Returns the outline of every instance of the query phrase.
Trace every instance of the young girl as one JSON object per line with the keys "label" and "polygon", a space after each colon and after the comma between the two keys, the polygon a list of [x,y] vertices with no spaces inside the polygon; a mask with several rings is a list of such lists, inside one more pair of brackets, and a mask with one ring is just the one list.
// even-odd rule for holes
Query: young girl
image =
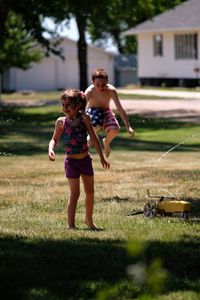
{"label": "young girl", "polygon": [[87,136],[88,134],[99,155],[101,163],[104,169],[110,168],[109,164],[104,158],[99,140],[93,129],[89,115],[85,115],[86,98],[82,91],[74,89],[69,89],[64,91],[61,97],[62,109],[66,116],[58,118],[55,124],[55,129],[51,140],[49,144],[49,149],[48,154],[51,161],[55,161],[55,156],[54,149],[57,144],[60,137],[62,136],[65,149],[65,170],[70,189],[70,195],[67,208],[68,222],[68,228],[72,229],[76,228],[75,223],[75,215],[78,199],[80,195],[80,176],[81,176],[86,196],[85,201],[86,212],[85,223],[90,229],[96,230],[98,229],[93,222],[94,191],[94,175],[92,163],[92,160],[88,152]]}

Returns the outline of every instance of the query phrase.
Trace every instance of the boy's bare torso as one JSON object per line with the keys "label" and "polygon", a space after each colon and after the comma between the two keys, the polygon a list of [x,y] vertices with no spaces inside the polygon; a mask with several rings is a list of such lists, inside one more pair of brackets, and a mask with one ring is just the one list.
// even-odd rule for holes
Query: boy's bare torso
{"label": "boy's bare torso", "polygon": [[109,84],[108,84],[106,89],[105,90],[100,92],[95,89],[94,85],[89,86],[85,92],[87,100],[87,107],[90,108],[95,108],[108,109],[110,105],[110,101],[112,97],[113,99],[113,91],[114,87]]}

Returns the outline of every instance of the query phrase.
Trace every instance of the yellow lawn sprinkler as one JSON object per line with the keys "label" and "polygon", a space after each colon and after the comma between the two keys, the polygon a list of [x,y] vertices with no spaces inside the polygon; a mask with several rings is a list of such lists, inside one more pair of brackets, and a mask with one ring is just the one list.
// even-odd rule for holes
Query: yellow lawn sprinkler
{"label": "yellow lawn sprinkler", "polygon": [[[149,189],[148,191],[147,189],[147,194],[150,199],[144,204],[143,211],[134,212],[129,214],[129,216],[132,215],[142,214],[143,213],[145,217],[152,218],[156,216],[156,215],[167,216],[173,216],[173,214],[179,214],[181,218],[186,219],[190,218],[189,217],[189,212],[191,208],[191,202],[186,201],[182,200],[178,200],[178,199],[172,196],[164,196],[150,195]],[[160,200],[155,200],[158,199]]]}

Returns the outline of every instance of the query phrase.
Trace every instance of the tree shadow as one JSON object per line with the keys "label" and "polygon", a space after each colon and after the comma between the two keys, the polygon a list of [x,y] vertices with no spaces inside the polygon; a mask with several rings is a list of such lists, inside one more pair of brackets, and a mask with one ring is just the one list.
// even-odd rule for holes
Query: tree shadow
{"label": "tree shadow", "polygon": [[[189,290],[192,291],[200,292],[200,288],[198,283],[200,262],[198,257],[200,253],[200,238],[198,234],[192,237],[188,234],[183,234],[180,240],[176,242],[176,241],[167,242],[155,241],[148,243],[148,247],[146,253],[146,257],[147,261],[149,261],[156,257],[160,257],[163,262],[163,266],[169,273],[169,277],[167,282],[166,289],[168,292],[184,290],[183,291]],[[191,286],[194,284],[194,287]]]}
{"label": "tree shadow", "polygon": [[[122,121],[117,114],[117,117],[121,127],[120,131],[122,135],[118,135],[112,142],[112,150],[120,150],[125,149],[129,151],[167,151],[171,148],[175,146],[175,143],[152,141],[147,141],[137,137],[132,139],[126,134],[126,136],[123,135],[126,131]],[[156,130],[165,129],[171,130],[178,129],[191,128],[195,130],[196,128],[199,129],[199,124],[197,124],[186,122],[180,122],[169,119],[153,118],[144,118],[138,115],[129,115],[130,122],[137,131],[144,130],[144,129],[148,130],[152,130],[155,132]],[[185,144],[181,144],[179,148],[178,146],[174,151],[199,151],[199,147],[200,147],[199,143],[190,143],[189,145]],[[103,136],[102,131],[100,135],[101,139]],[[177,141],[178,144],[181,141]]]}
{"label": "tree shadow", "polygon": [[[129,117],[130,124],[137,129],[144,129],[146,128],[155,130],[166,129],[171,129],[188,128],[192,128],[196,127],[199,128],[199,123],[195,123],[187,121],[183,122],[181,121],[175,120],[172,118],[160,118],[153,116],[154,117],[147,116],[143,116],[136,114],[131,114],[127,117]],[[124,125],[121,119],[117,113],[116,115],[119,123],[122,128],[124,128]]]}
{"label": "tree shadow", "polygon": [[[152,259],[161,258],[164,266],[170,275],[166,287],[167,292],[186,290],[190,290],[200,292],[199,285],[199,263],[200,239],[198,235],[192,237],[188,235],[183,235],[180,241],[165,242],[156,240],[146,243],[145,251],[138,257],[132,257],[126,253],[124,242],[117,240],[102,240],[97,238],[93,239],[86,238],[62,240],[32,240],[17,236],[15,237],[9,236],[0,238],[1,263],[0,268],[0,275],[1,281],[0,290],[4,300],[13,299],[17,300],[28,299],[46,299],[50,300],[61,299],[95,299],[95,293],[106,285],[111,285],[123,280],[127,280],[126,269],[128,265],[142,260],[148,265]],[[39,292],[35,296],[30,293],[34,290]]]}
{"label": "tree shadow", "polygon": [[[55,120],[62,114],[55,111],[41,110],[41,108],[30,108],[22,109],[15,107],[0,107],[1,118],[0,119],[0,134],[1,138],[0,151],[2,153],[11,153],[17,155],[30,155],[46,153],[49,141],[51,138],[54,128]],[[122,126],[120,131],[122,134],[118,135],[116,139],[112,142],[112,150],[120,150],[125,149],[129,151],[166,151],[173,147],[174,143],[169,143],[153,141],[148,141],[136,138],[137,139],[132,139],[128,136],[123,134],[125,131],[124,125],[118,115],[119,122]],[[128,117],[138,131],[143,129],[154,130],[154,131],[165,128],[173,130],[179,128],[195,128],[200,126],[190,123],[186,123],[163,119],[157,119],[143,118],[137,115],[131,115]],[[199,144],[182,145],[174,151],[194,151],[199,150]],[[62,152],[62,143],[58,144],[57,152]],[[99,137],[103,137],[101,133]]]}
{"label": "tree shadow", "polygon": [[[47,152],[48,144],[53,132],[54,128],[55,120],[61,115],[56,112],[46,112],[44,113],[36,110],[33,114],[31,108],[27,108],[21,111],[18,107],[7,107],[5,108],[0,108],[1,115],[0,124],[0,133],[1,139],[0,152],[9,153],[16,155],[31,155],[45,153]],[[61,148],[59,145],[58,150],[60,153]]]}
{"label": "tree shadow", "polygon": [[117,203],[122,202],[122,203],[127,202],[133,201],[133,198],[126,196],[128,197],[119,197],[117,194],[116,196],[110,197],[106,197],[101,199],[101,201],[106,202],[112,202],[112,201]]}
{"label": "tree shadow", "polygon": [[[115,150],[121,150],[125,149],[128,151],[159,151],[163,152],[167,151],[176,145],[174,143],[158,142],[142,140],[143,139],[137,140],[131,139],[128,137],[124,137],[118,136],[112,143],[112,149]],[[181,145],[174,150],[172,150],[177,152],[177,151],[181,152],[188,151],[199,151],[200,146],[197,144],[191,144],[189,145]]]}
{"label": "tree shadow", "polygon": [[184,197],[183,200],[186,201],[190,202],[191,204],[191,211],[190,213],[191,217],[200,217],[200,198],[194,198],[188,197]]}
{"label": "tree shadow", "polygon": [[[93,282],[99,284],[103,282],[111,283],[124,277],[126,266],[130,261],[121,242],[117,241],[102,241],[97,239],[63,240],[37,240],[31,241],[24,238],[16,237],[6,237],[0,239],[0,245],[2,262],[0,267],[1,287],[1,295],[8,295],[2,299],[30,299],[25,297],[25,294],[32,289],[48,290],[48,295],[47,299],[51,299],[50,295],[52,295],[52,299],[90,299],[94,297],[94,292],[91,288],[89,283]],[[116,257],[118,262],[114,263]],[[41,299],[46,299],[44,295]]]}

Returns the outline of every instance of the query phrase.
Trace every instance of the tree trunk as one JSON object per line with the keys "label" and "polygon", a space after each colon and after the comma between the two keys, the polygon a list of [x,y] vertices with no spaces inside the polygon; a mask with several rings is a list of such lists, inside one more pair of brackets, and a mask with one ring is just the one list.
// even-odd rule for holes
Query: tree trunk
{"label": "tree trunk", "polygon": [[0,102],[2,99],[2,86],[3,88],[2,80],[3,82],[2,78],[3,74],[1,72],[0,74]]}
{"label": "tree trunk", "polygon": [[78,53],[79,71],[79,85],[80,90],[84,91],[87,87],[88,85],[87,58],[87,45],[85,36],[86,24],[86,23],[83,17],[79,16],[76,16],[76,21],[78,29],[79,35],[79,39],[77,44],[78,46]]}

